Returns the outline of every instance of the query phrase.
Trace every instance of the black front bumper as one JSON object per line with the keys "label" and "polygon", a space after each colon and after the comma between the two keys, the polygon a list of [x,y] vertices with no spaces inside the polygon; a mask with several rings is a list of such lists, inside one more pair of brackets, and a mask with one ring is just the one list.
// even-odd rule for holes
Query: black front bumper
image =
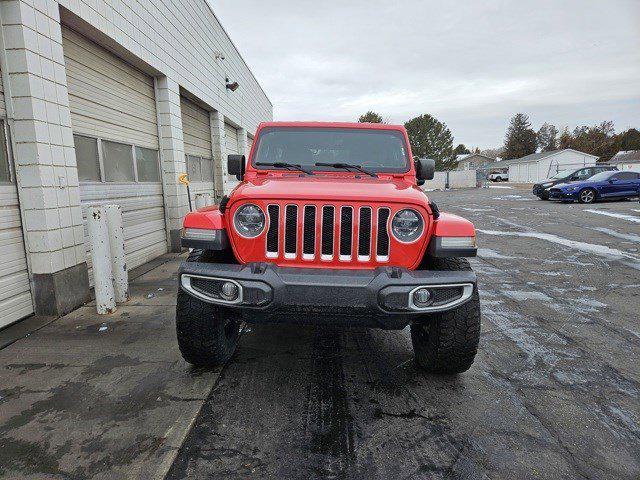
{"label": "black front bumper", "polygon": [[[288,268],[262,263],[243,265],[183,262],[179,270],[180,286],[187,293],[206,302],[220,304],[240,310],[246,322],[313,323],[402,329],[420,314],[452,309],[468,301],[476,287],[476,275],[471,271],[411,271],[407,269],[394,267],[378,268],[374,270],[355,270]],[[231,302],[221,300],[218,286],[227,281],[234,283],[242,290],[239,298]],[[432,294],[432,304],[421,309],[413,304],[411,292],[419,287],[426,287]]]}

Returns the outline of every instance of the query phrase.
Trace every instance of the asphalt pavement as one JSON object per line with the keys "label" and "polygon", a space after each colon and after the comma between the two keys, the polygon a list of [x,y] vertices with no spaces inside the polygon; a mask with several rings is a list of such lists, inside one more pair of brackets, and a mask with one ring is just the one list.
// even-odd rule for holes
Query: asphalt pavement
{"label": "asphalt pavement", "polygon": [[601,203],[591,206],[538,201],[526,189],[494,188],[428,193],[443,210],[470,218],[478,228],[479,256],[471,262],[479,277],[483,317],[480,350],[472,370],[457,376],[426,375],[415,368],[408,331],[355,330],[315,327],[247,326],[236,354],[223,371],[199,413],[167,478],[344,478],[577,479],[638,479],[640,470],[640,204],[631,201]]}

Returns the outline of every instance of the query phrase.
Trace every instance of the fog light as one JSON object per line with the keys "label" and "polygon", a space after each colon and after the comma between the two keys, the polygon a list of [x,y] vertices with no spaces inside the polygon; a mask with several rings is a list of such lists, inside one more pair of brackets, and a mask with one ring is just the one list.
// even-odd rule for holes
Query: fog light
{"label": "fog light", "polygon": [[416,307],[421,308],[428,306],[431,302],[431,292],[426,288],[420,288],[413,293],[413,302]]}
{"label": "fog light", "polygon": [[235,301],[238,297],[239,291],[238,287],[235,283],[231,282],[224,282],[221,288],[221,295],[225,300],[230,301]]}

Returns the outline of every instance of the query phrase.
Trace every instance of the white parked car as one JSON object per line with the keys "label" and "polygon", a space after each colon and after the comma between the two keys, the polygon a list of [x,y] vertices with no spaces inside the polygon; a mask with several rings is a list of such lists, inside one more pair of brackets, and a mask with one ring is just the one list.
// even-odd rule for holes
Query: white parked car
{"label": "white parked car", "polygon": [[495,172],[489,174],[488,179],[490,181],[498,182],[502,181],[506,181],[505,182],[509,180],[507,171],[503,173]]}

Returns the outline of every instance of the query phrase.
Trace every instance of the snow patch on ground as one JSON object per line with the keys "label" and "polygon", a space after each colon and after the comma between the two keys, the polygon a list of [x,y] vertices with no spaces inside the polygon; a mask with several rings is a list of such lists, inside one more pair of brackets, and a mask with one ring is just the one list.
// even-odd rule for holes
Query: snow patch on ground
{"label": "snow patch on ground", "polygon": [[578,301],[577,302],[586,306],[591,307],[595,309],[603,308],[607,307],[607,304],[600,302],[596,300],[592,299],[579,298],[574,301]]}
{"label": "snow patch on ground", "polygon": [[483,257],[481,258],[496,259],[511,259],[515,258],[515,257],[503,255],[496,251],[491,249],[485,248],[479,248],[477,252],[478,256]]}
{"label": "snow patch on ground", "polygon": [[494,189],[513,189],[513,187],[509,186],[503,186],[491,185],[487,188]]}
{"label": "snow patch on ground", "polygon": [[525,198],[520,195],[512,194],[514,195],[506,195],[502,196],[492,197],[493,200],[498,200],[517,201],[527,201],[531,200],[529,198]]}
{"label": "snow patch on ground", "polygon": [[567,273],[554,271],[548,271],[544,272],[536,272],[540,275],[547,276],[554,276],[554,277],[558,276],[569,277],[573,277],[573,275]]}
{"label": "snow patch on ground", "polygon": [[460,207],[460,209],[465,211],[472,212],[492,212],[496,211],[494,209],[484,208],[474,208],[464,207]]}
{"label": "snow patch on ground", "polygon": [[603,227],[591,227],[592,230],[600,232],[620,239],[627,240],[634,242],[640,242],[640,235],[630,234],[621,233],[611,229]]}
{"label": "snow patch on ground", "polygon": [[585,211],[592,213],[611,217],[625,220],[630,221],[636,223],[640,223],[640,217],[612,212],[604,211],[603,210],[585,209]]}
{"label": "snow patch on ground", "polygon": [[515,300],[520,301],[532,300],[547,301],[553,300],[548,296],[542,292],[530,291],[512,291],[505,291],[504,294],[509,297]]}
{"label": "snow patch on ground", "polygon": [[603,245],[594,244],[567,239],[556,235],[532,231],[530,232],[517,232],[477,229],[477,231],[487,235],[504,236],[516,236],[530,238],[536,238],[599,256],[604,258],[617,260],[624,259],[630,259],[640,264],[640,256],[636,255]]}

